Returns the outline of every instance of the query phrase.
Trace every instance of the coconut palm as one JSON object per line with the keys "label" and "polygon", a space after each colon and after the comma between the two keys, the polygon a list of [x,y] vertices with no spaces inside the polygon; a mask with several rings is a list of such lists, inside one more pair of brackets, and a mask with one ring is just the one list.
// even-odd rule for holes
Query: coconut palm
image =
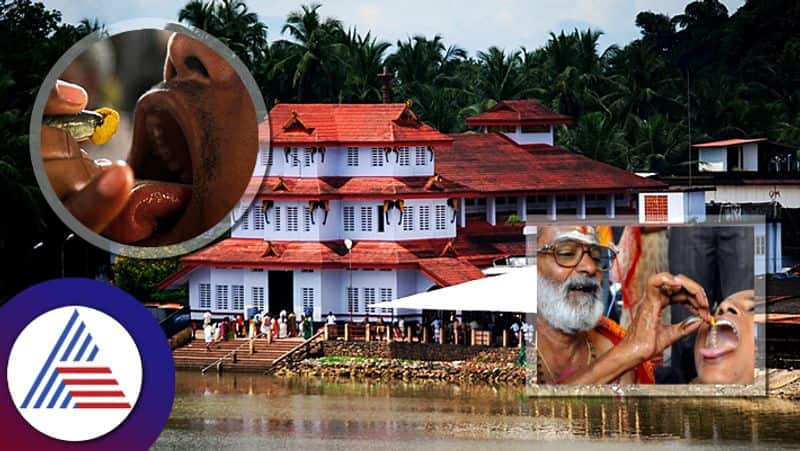
{"label": "coconut palm", "polygon": [[290,12],[282,29],[282,34],[288,34],[291,40],[282,40],[278,45],[284,45],[290,50],[285,58],[274,65],[273,71],[292,70],[292,86],[296,91],[296,98],[298,102],[308,101],[312,96],[316,100],[335,97],[336,85],[332,78],[336,76],[334,67],[337,61],[336,53],[341,52],[344,39],[344,33],[341,22],[334,18],[322,18],[319,13],[320,3],[319,4],[302,5],[300,10]]}
{"label": "coconut palm", "polygon": [[262,62],[266,55],[268,47],[267,40],[267,26],[258,20],[257,15],[249,10],[245,3],[240,0],[212,0],[208,1],[192,0],[178,12],[178,20],[206,31],[214,36],[230,48],[250,69]]}

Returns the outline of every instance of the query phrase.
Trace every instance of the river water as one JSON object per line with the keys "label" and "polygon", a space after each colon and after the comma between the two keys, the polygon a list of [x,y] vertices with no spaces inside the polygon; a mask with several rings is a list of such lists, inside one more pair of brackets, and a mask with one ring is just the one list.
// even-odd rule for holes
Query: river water
{"label": "river water", "polygon": [[755,444],[776,448],[797,449],[800,445],[800,402],[777,399],[688,399],[528,398],[515,388],[478,385],[468,387],[442,384],[328,382],[315,379],[233,374],[203,376],[196,372],[177,372],[175,407],[166,428],[155,445],[155,449],[293,449],[334,449],[350,450],[435,448],[464,450],[549,448],[580,449],[682,448],[687,446],[709,449],[751,448]]}

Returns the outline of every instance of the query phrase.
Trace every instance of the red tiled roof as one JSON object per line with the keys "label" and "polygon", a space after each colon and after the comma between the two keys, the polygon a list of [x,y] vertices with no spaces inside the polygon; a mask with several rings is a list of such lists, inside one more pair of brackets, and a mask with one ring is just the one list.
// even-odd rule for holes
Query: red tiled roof
{"label": "red tiled roof", "polygon": [[258,239],[230,238],[182,258],[183,269],[163,281],[160,286],[165,287],[177,281],[185,274],[199,266],[300,269],[343,268],[352,267],[356,269],[418,269],[430,276],[438,285],[445,286],[483,277],[483,273],[474,265],[486,263],[504,256],[495,248],[485,245],[474,245],[465,241],[457,242],[445,239],[435,239],[398,242],[374,241],[359,241],[354,244],[349,255],[342,241],[322,242],[269,242]]}
{"label": "red tiled roof", "polygon": [[[428,197],[442,197],[448,193],[467,193],[468,189],[451,180],[442,180],[442,189],[430,188],[426,190],[426,185],[432,177],[420,176],[412,177],[322,177],[318,178],[282,177],[268,177],[264,179],[263,184],[259,178],[253,178],[247,189],[246,193],[254,193],[259,186],[259,198],[270,199],[306,198],[313,197],[318,199],[347,197],[348,199],[369,198],[377,198],[384,199],[388,196],[397,196],[421,198]],[[282,178],[283,185],[274,190]]]}
{"label": "red tiled roof", "polygon": [[446,287],[485,277],[481,270],[472,264],[458,258],[446,257],[421,260],[419,266],[420,270],[440,286]]}
{"label": "red tiled roof", "polygon": [[469,126],[491,126],[514,125],[551,125],[566,124],[571,122],[570,118],[555,112],[546,107],[536,100],[532,99],[524,100],[506,100],[499,102],[493,107],[483,113],[467,118],[465,123]]}
{"label": "red tiled roof", "polygon": [[768,140],[768,138],[752,138],[750,139],[732,139],[709,142],[696,144],[693,144],[692,147],[696,148],[719,147],[724,147],[759,142],[764,142]]}
{"label": "red tiled roof", "polygon": [[[444,197],[456,194],[466,197],[479,197],[502,193],[515,194],[538,194],[596,192],[617,192],[631,190],[665,189],[667,185],[658,181],[641,177],[621,169],[566,150],[544,144],[518,145],[508,138],[498,133],[467,133],[453,135],[453,146],[440,147],[437,151],[436,171],[441,177],[440,188],[425,188],[431,177],[281,177],[253,178],[246,193],[258,192],[261,199],[315,198],[384,199],[388,196],[402,196],[406,198]],[[283,180],[283,186],[276,192],[279,180]]]}
{"label": "red tiled roof", "polygon": [[451,138],[428,125],[417,120],[409,105],[401,103],[397,104],[298,104],[278,103],[269,113],[269,124],[260,127],[259,136],[262,141],[271,134],[271,141],[273,146],[290,145],[380,144],[411,143],[426,144],[436,142],[450,142]]}
{"label": "red tiled roof", "polygon": [[668,186],[661,182],[643,178],[617,167],[591,159],[582,155],[552,146],[520,146],[499,133],[466,133],[453,135],[454,141],[452,148],[437,152],[436,170],[447,180],[454,180],[468,189],[480,193],[515,192],[584,192],[589,190],[610,192],[628,190],[662,189]]}

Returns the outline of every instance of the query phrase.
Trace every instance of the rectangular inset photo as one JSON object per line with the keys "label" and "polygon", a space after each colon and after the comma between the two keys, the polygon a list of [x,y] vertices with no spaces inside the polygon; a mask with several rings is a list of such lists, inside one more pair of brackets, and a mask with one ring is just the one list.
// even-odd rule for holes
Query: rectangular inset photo
{"label": "rectangular inset photo", "polygon": [[528,389],[535,395],[565,395],[762,396],[766,394],[766,373],[764,369],[764,323],[756,320],[765,305],[763,277],[768,259],[763,244],[770,241],[768,226],[756,220],[731,223],[709,223],[690,225],[642,225],[630,223],[528,226],[528,248],[536,268],[536,312],[526,320],[535,327],[535,341],[527,345]]}

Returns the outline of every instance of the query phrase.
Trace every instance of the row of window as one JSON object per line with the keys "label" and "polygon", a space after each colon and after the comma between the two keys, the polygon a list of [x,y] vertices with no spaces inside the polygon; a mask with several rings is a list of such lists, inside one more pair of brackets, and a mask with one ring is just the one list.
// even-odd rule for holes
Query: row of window
{"label": "row of window", "polygon": [[[214,292],[215,295],[213,309],[223,311],[229,310],[240,311],[244,309],[245,287],[242,285],[214,285]],[[212,310],[211,283],[199,283],[199,308],[203,310]],[[259,287],[253,286],[251,290],[252,301],[254,306],[260,309],[264,309],[264,287]]]}
{"label": "row of window", "polygon": [[[402,212],[402,218],[401,223],[403,231],[414,231],[414,225],[415,211],[418,211],[419,221],[419,230],[424,231],[431,230],[431,206],[423,205],[416,208],[413,206],[405,206]],[[369,232],[373,231],[373,218],[377,216],[377,231],[382,233],[385,229],[384,218],[384,209],[382,205],[377,207],[369,206],[365,206],[359,207],[359,213],[360,219],[359,230],[363,232]],[[343,219],[344,231],[351,232],[356,231],[356,207],[352,206],[345,206],[343,209]],[[446,230],[447,227],[446,216],[447,207],[443,205],[436,205],[434,208],[434,224],[435,230]]]}
{"label": "row of window", "polygon": [[[302,227],[302,232],[310,232],[313,225],[311,211],[308,207],[290,206],[282,207],[276,205],[273,209],[272,226],[274,231],[299,232]],[[377,231],[381,232],[385,231],[385,214],[383,205],[377,206],[365,206],[359,207],[359,230],[365,232]],[[431,229],[431,206],[416,206],[405,206],[401,220],[402,231],[413,231],[415,214],[419,215],[419,230],[426,231]],[[240,230],[265,230],[265,219],[260,207],[260,203],[256,203],[253,208],[249,209],[245,206],[239,208],[243,211],[239,225]],[[344,206],[343,211],[343,223],[345,231],[356,231],[356,206]],[[434,214],[433,223],[435,230],[446,230],[447,226],[446,216],[447,208],[443,205],[436,205],[433,209]],[[467,205],[474,205],[474,199],[467,199]],[[303,217],[301,222],[300,214],[301,209]]]}
{"label": "row of window", "polygon": [[[369,306],[378,302],[385,302],[393,300],[393,288],[380,288],[366,287],[361,289],[354,287],[348,287],[346,290],[347,304],[348,312],[357,313],[378,313],[379,309],[381,313],[391,313],[391,309],[387,308],[374,308]],[[361,293],[361,299],[358,297]]]}
{"label": "row of window", "polygon": [[[215,296],[213,306],[214,310],[221,311],[233,310],[234,311],[242,311],[244,308],[244,299],[245,287],[242,285],[214,285],[214,291]],[[199,308],[203,310],[212,310],[211,283],[201,283],[199,286]],[[304,311],[314,308],[315,291],[313,287],[302,287],[302,302]],[[252,286],[251,290],[253,305],[260,310],[264,310],[264,299],[265,291],[264,287]]]}
{"label": "row of window", "polygon": [[[287,161],[294,167],[310,167],[315,160],[313,149],[309,148],[302,149],[292,148],[287,156]],[[387,153],[383,147],[372,147],[370,154],[370,165],[373,167],[382,167],[390,161],[391,156],[391,152]],[[396,155],[394,156],[396,164],[400,166],[411,166],[411,151],[409,147],[397,147]],[[415,166],[427,166],[429,160],[427,147],[423,146],[416,146],[414,149],[414,162]],[[360,149],[357,147],[348,147],[346,155],[346,164],[350,167],[356,167],[360,166]],[[265,148],[260,153],[260,164],[264,166],[272,166],[274,163],[274,150],[271,148]]]}
{"label": "row of window", "polygon": [[[536,196],[530,196],[526,197],[526,203],[531,204],[545,204],[550,202],[551,197],[547,195],[538,195]],[[517,197],[496,197],[495,202],[496,206],[512,205],[516,205],[517,201]],[[487,201],[486,198],[466,198],[465,203],[466,207],[479,206],[485,206]],[[591,201],[608,200],[607,195],[601,194],[585,194],[585,201]],[[556,195],[557,202],[573,202],[577,201],[577,196],[573,195]],[[624,200],[624,194],[616,194],[615,199],[619,201]]]}

